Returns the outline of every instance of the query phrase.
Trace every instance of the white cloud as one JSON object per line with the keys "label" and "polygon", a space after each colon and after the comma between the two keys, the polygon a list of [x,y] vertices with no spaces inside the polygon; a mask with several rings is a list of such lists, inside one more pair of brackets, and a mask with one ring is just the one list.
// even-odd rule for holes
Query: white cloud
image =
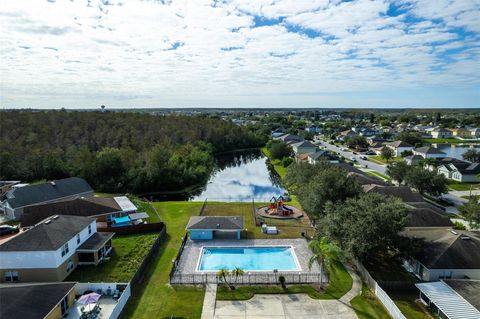
{"label": "white cloud", "polygon": [[[323,105],[332,101],[328,94],[351,96],[349,105],[354,105],[356,92],[373,91],[380,95],[389,90],[415,90],[418,86],[447,87],[452,91],[471,89],[479,84],[479,1],[401,1],[361,0],[349,2],[320,0],[312,1],[241,0],[237,1],[174,0],[163,3],[155,1],[109,1],[110,5],[105,5],[100,1],[70,1],[6,0],[0,8],[0,55],[1,105],[6,106],[69,106],[76,107],[109,104],[113,106],[252,106]],[[395,16],[387,15],[391,4],[404,8]],[[337,98],[338,106],[346,99]]]}

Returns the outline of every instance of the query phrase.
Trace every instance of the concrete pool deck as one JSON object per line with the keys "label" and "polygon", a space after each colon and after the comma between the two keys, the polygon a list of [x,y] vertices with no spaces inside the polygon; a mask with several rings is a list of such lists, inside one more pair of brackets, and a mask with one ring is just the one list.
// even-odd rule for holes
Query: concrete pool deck
{"label": "concrete pool deck", "polygon": [[[248,246],[246,247],[265,246],[291,246],[295,253],[300,269],[292,272],[293,273],[320,273],[320,266],[315,262],[309,270],[308,263],[312,254],[305,239],[298,238],[296,239],[262,239],[240,240],[218,240],[196,241],[188,240],[181,255],[179,263],[175,274],[199,274],[204,273],[197,271],[197,267],[200,255],[203,247],[208,246],[239,247]],[[248,271],[251,273],[255,273],[255,271]]]}

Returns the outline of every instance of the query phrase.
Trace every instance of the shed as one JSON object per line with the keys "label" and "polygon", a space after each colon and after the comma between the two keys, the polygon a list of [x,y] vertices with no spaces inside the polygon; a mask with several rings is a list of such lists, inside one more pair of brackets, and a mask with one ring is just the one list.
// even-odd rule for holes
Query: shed
{"label": "shed", "polygon": [[190,233],[190,238],[193,240],[228,239],[240,239],[241,232],[244,228],[244,221],[242,216],[192,216],[189,221],[186,228]]}

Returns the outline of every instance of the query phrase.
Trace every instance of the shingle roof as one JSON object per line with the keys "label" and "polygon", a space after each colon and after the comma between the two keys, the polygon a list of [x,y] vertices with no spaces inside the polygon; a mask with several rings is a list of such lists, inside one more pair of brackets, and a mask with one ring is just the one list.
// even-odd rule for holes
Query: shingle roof
{"label": "shingle roof", "polygon": [[468,302],[478,310],[480,310],[480,280],[462,279],[452,279],[450,280],[444,280],[444,282],[454,290]]}
{"label": "shingle roof", "polygon": [[416,238],[421,240],[421,251],[415,257],[424,265],[430,269],[480,269],[480,236],[478,232],[471,232],[458,230],[452,231],[446,228],[428,227],[422,228],[406,228],[401,234],[411,238]]}
{"label": "shingle roof", "polygon": [[303,141],[296,143],[292,144],[293,146],[298,147],[316,147],[315,145],[308,141]]}
{"label": "shingle roof", "polygon": [[398,140],[393,142],[392,142],[387,145],[389,145],[397,148],[400,147],[413,147],[412,145],[408,143],[403,141]]}
{"label": "shingle roof", "polygon": [[199,230],[213,229],[224,230],[241,230],[244,228],[244,224],[243,217],[239,216],[192,216],[190,219],[186,228],[188,230],[196,229]]}
{"label": "shingle roof", "polygon": [[348,175],[356,178],[360,185],[371,185],[373,184],[383,186],[388,186],[391,185],[387,183],[381,179],[377,177],[371,176],[367,176],[367,175],[354,172],[349,172]]}
{"label": "shingle roof", "polygon": [[12,284],[0,284],[0,318],[4,319],[11,318],[45,318],[49,313],[70,291],[77,283],[72,282],[59,282],[61,283],[29,284],[18,283]]}
{"label": "shingle roof", "polygon": [[412,191],[409,187],[403,186],[394,186],[364,185],[364,191],[368,193],[369,192],[374,192],[382,194],[388,196],[393,196],[399,198],[404,202],[410,203],[411,202],[424,202],[423,197],[418,193]]}
{"label": "shingle roof", "polygon": [[408,212],[406,227],[452,227],[453,224],[448,216],[444,214],[441,214],[429,208],[416,208]]}
{"label": "shingle roof", "polygon": [[50,223],[42,222],[40,223],[30,229],[19,234],[11,239],[0,245],[0,251],[49,251],[56,250],[59,248],[94,221],[96,219],[89,217],[73,216],[59,215],[58,218],[50,218]]}
{"label": "shingle roof", "polygon": [[34,225],[44,219],[54,215],[93,216],[123,211],[113,197],[89,197],[87,198],[80,198],[33,206],[25,207],[22,215],[21,216],[21,223],[22,227],[30,226]]}
{"label": "shingle roof", "polygon": [[94,191],[85,180],[77,177],[72,177],[51,182],[33,185],[29,185],[12,190],[7,193],[7,201],[12,208],[17,208],[67,197],[92,192]]}
{"label": "shingle roof", "polygon": [[79,247],[78,246],[78,250],[97,250],[101,248],[104,244],[106,242],[113,237],[115,233],[111,232],[96,232],[89,238]]}
{"label": "shingle roof", "polygon": [[423,147],[417,148],[413,151],[423,154],[432,154],[445,155],[447,154],[443,152],[436,148],[430,146],[427,146]]}

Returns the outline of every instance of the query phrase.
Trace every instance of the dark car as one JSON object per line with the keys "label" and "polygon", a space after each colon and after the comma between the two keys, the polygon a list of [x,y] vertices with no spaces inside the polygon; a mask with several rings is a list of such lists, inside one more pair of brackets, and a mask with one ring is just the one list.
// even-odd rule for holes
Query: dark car
{"label": "dark car", "polygon": [[12,234],[18,232],[19,230],[18,228],[13,226],[7,225],[0,225],[0,236],[6,235],[8,234]]}

